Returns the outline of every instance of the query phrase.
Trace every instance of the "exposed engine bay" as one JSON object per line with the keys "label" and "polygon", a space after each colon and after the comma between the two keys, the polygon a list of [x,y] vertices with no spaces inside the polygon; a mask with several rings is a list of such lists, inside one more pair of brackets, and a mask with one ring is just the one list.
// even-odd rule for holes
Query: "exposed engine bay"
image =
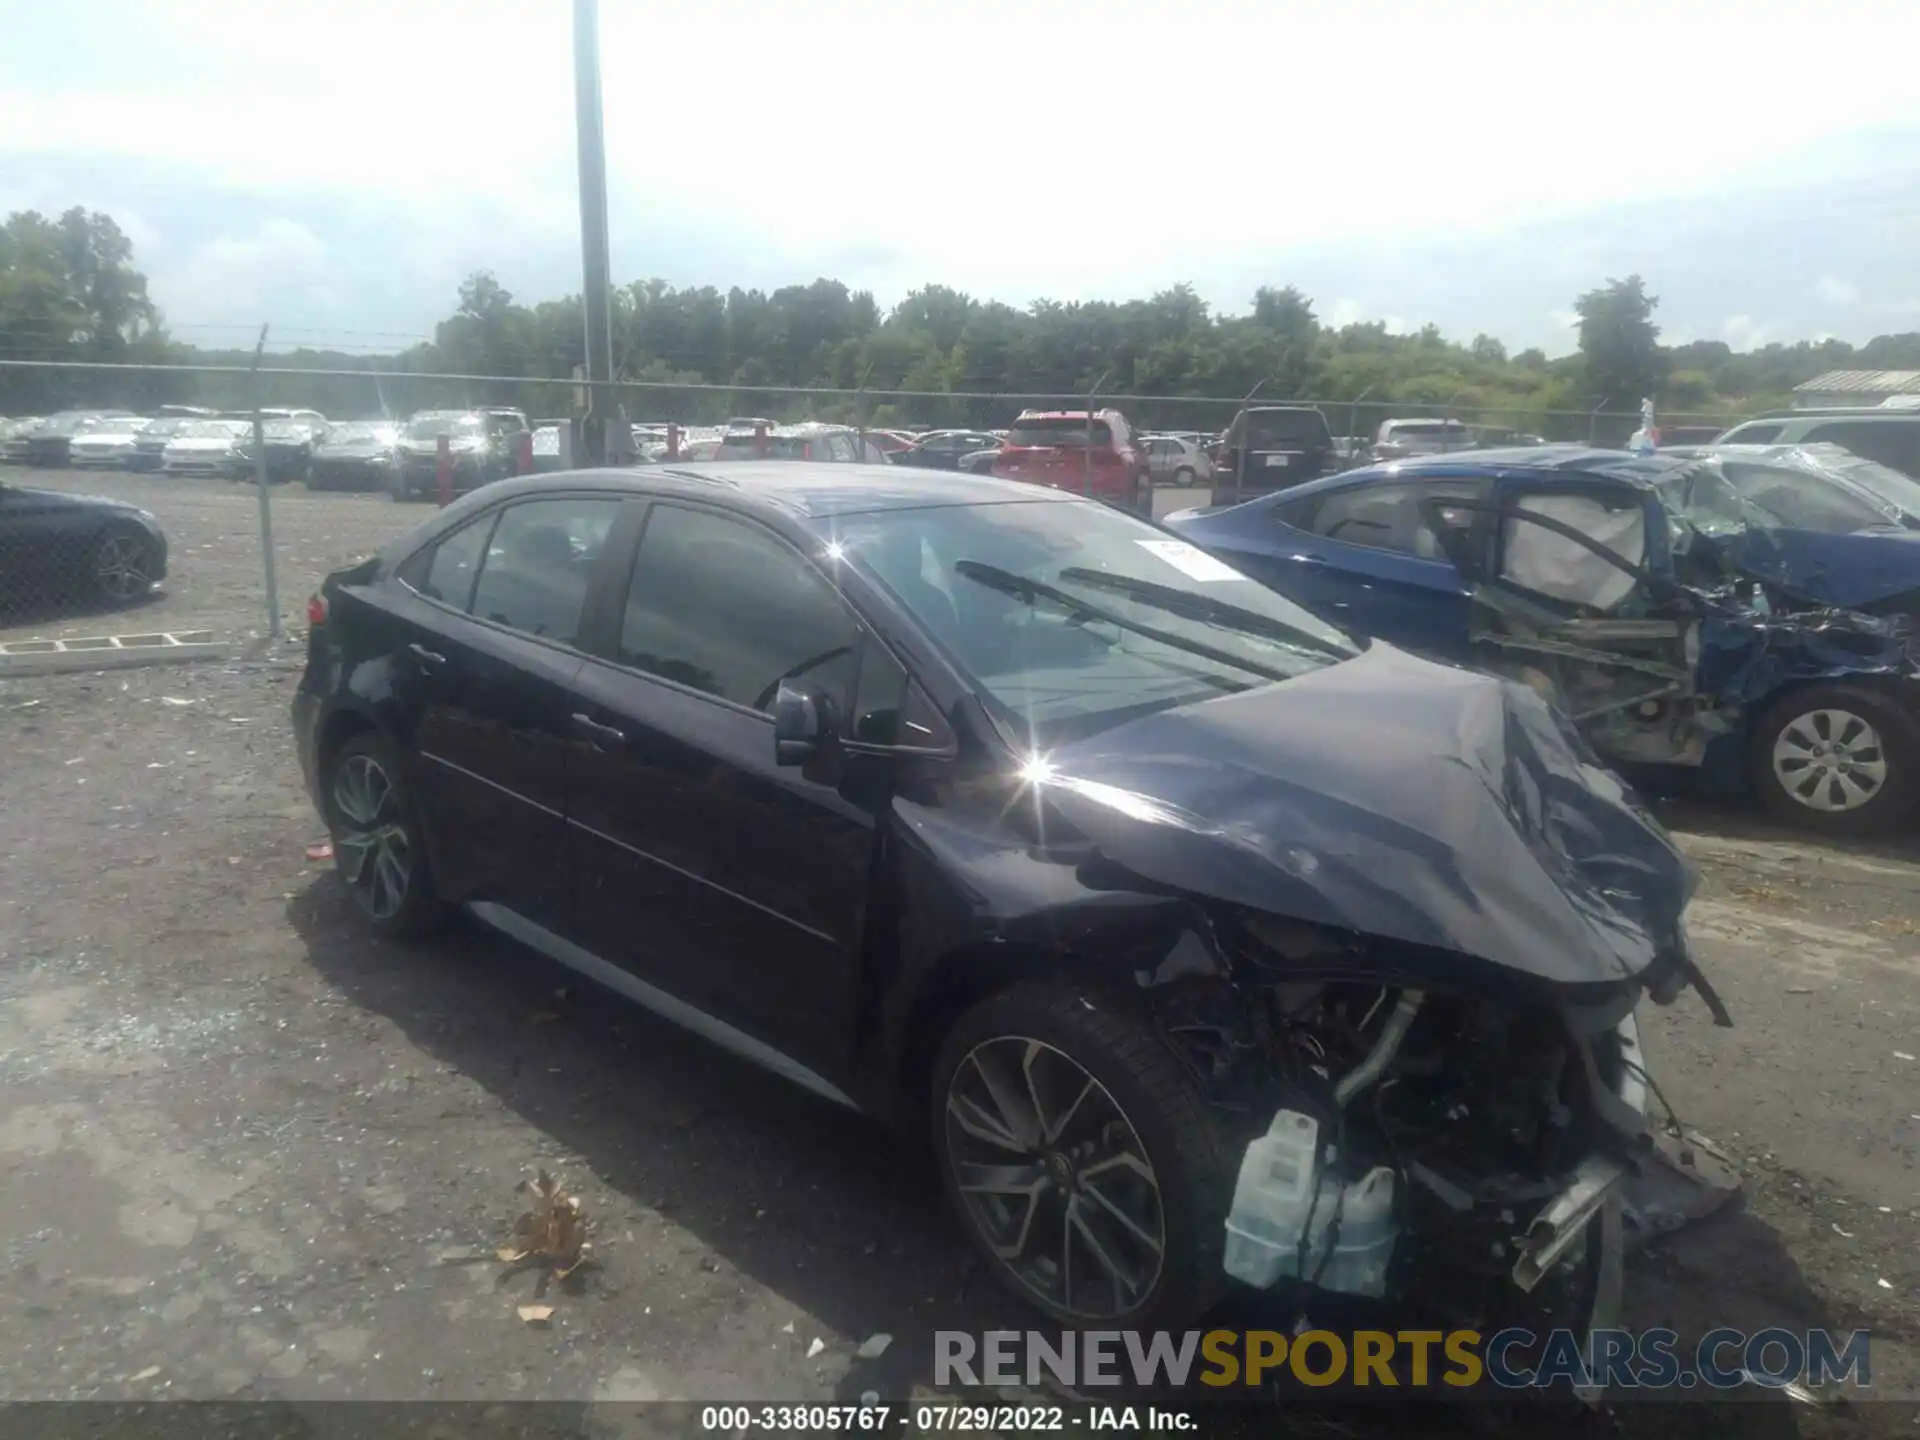
{"label": "exposed engine bay", "polygon": [[1601,1248],[1589,1240],[1637,1155],[1651,1146],[1644,1119],[1645,1080],[1628,998],[1589,1012],[1538,996],[1466,994],[1331,973],[1312,979],[1312,928],[1252,915],[1220,939],[1239,953],[1236,984],[1192,982],[1160,994],[1161,1016],[1168,1040],[1193,1069],[1241,1163],[1227,1225],[1225,1267],[1233,1277],[1262,1289],[1354,1296],[1423,1307],[1437,1323],[1474,1326],[1528,1316],[1584,1325],[1594,1318]]}

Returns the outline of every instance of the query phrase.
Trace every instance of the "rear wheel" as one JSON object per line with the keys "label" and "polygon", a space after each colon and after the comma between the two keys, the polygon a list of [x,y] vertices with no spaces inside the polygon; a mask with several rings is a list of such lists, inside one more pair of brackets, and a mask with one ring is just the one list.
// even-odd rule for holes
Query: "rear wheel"
{"label": "rear wheel", "polygon": [[1113,997],[1095,988],[1033,983],[988,998],[963,1015],[946,1036],[932,1074],[931,1125],[945,1190],[970,1239],[1000,1283],[1056,1320],[1069,1325],[1178,1330],[1207,1309],[1226,1288],[1220,1257],[1233,1177],[1198,1089],[1157,1034]]}
{"label": "rear wheel", "polygon": [[1172,483],[1177,487],[1184,488],[1190,488],[1196,484],[1196,472],[1191,466],[1181,466],[1175,470]]}
{"label": "rear wheel", "polygon": [[445,923],[449,909],[436,892],[411,801],[402,782],[399,753],[383,736],[371,731],[355,735],[338,748],[329,765],[322,793],[338,874],[365,919],[377,930],[402,939],[433,933]]}
{"label": "rear wheel", "polygon": [[1794,691],[1767,709],[1753,729],[1749,764],[1756,789],[1774,814],[1802,828],[1840,837],[1880,833],[1908,816],[1920,798],[1920,728],[1894,704],[1873,690],[1843,684],[1810,686]]}

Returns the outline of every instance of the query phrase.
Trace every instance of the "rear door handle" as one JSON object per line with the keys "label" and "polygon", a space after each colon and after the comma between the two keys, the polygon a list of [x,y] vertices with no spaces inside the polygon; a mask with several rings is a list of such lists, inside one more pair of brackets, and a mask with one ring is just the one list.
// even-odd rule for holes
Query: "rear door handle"
{"label": "rear door handle", "polygon": [[446,668],[448,662],[444,655],[430,650],[419,644],[415,643],[408,646],[409,652],[422,667],[430,671],[437,671]]}
{"label": "rear door handle", "polygon": [[585,713],[574,713],[570,718],[573,729],[597,749],[611,750],[625,745],[627,738],[625,732],[617,728],[598,723]]}

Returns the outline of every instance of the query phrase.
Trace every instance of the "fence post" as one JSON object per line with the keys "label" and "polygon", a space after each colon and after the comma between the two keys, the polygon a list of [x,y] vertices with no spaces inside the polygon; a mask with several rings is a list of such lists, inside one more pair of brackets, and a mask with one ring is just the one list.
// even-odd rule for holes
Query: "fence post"
{"label": "fence post", "polygon": [[667,427],[666,454],[666,459],[670,461],[680,460],[681,428],[677,422],[670,421]]}
{"label": "fence post", "polygon": [[269,326],[263,323],[249,376],[255,479],[257,490],[266,602],[269,620],[269,638],[278,638],[283,630],[278,602],[276,566],[272,533],[268,464],[264,438],[264,424],[260,400],[260,382],[259,373]]}
{"label": "fence post", "polygon": [[515,453],[515,475],[527,475],[533,473],[534,468],[532,453],[532,431],[523,431],[516,436]]}
{"label": "fence post", "polygon": [[1086,413],[1085,444],[1083,454],[1083,494],[1089,497],[1093,494],[1092,479],[1092,469],[1094,410],[1098,393],[1113,373],[1110,367],[1094,383],[1088,392]]}
{"label": "fence post", "polygon": [[1597,446],[1597,422],[1600,412],[1608,404],[1608,397],[1603,396],[1589,413],[1589,424],[1588,443],[1590,447]]}
{"label": "fence post", "polygon": [[865,391],[876,362],[870,360],[864,368],[859,380],[855,402],[857,438],[856,460],[860,463],[865,463],[867,459],[866,423],[867,407]]}
{"label": "fence post", "polygon": [[443,434],[437,438],[436,451],[436,493],[439,505],[443,508],[452,502],[452,462],[449,435]]}
{"label": "fence post", "polygon": [[763,420],[759,420],[754,424],[753,441],[754,454],[759,458],[764,458],[768,455],[770,446],[770,438],[767,423]]}

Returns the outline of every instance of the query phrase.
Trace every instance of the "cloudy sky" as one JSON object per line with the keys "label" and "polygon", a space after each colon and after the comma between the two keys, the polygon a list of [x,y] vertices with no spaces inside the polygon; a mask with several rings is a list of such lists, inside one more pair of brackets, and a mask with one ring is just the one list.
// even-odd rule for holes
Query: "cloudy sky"
{"label": "cloudy sky", "polygon": [[[1668,339],[1720,338],[1738,347],[1828,333],[1854,342],[1920,324],[1920,100],[1910,44],[1872,41],[1911,33],[1910,0],[1838,0],[1818,13],[1772,0],[1468,0],[1452,5],[1346,0],[1304,8],[1236,0],[821,0],[809,5],[723,0],[678,5],[601,0],[615,278],[768,287],[831,275],[890,302],[928,280],[1009,301],[1132,297],[1187,280],[1220,309],[1244,309],[1258,284],[1298,284],[1328,320],[1378,319],[1566,351],[1571,298],[1610,275],[1645,274]],[[427,335],[469,270],[489,267],[523,300],[579,288],[569,11],[565,0],[0,0],[0,209],[107,209],[129,231],[169,322],[183,339],[232,343],[269,318],[278,336],[373,351]]]}

